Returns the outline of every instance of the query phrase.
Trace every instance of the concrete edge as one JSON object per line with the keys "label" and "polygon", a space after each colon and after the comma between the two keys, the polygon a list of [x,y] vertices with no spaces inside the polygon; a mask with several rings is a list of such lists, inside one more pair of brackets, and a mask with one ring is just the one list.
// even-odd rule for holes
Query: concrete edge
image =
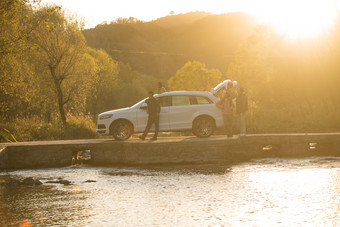
{"label": "concrete edge", "polygon": [[0,170],[3,170],[7,168],[8,158],[7,146],[0,145]]}

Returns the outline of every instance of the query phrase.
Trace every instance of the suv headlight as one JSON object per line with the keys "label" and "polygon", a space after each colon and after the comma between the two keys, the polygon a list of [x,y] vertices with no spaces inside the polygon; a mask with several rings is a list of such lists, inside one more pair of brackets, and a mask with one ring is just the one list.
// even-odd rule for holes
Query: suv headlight
{"label": "suv headlight", "polygon": [[102,120],[111,118],[113,115],[114,114],[106,114],[101,116],[100,115],[99,119]]}

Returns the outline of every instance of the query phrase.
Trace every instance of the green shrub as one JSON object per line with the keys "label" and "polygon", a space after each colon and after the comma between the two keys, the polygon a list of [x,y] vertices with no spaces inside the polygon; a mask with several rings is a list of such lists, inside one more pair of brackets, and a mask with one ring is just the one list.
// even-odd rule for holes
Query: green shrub
{"label": "green shrub", "polygon": [[4,128],[0,128],[0,142],[17,142],[16,138],[15,137],[8,129]]}
{"label": "green shrub", "polygon": [[25,141],[48,140],[80,139],[84,139],[97,138],[98,136],[95,130],[95,125],[91,119],[86,117],[82,117],[77,118],[71,117],[64,126],[59,120],[55,120],[49,123],[47,123],[39,119],[34,118],[26,119],[17,119],[12,122],[8,122],[4,124],[0,124],[0,142],[6,142]]}
{"label": "green shrub", "polygon": [[99,136],[98,135],[95,130],[95,125],[93,128],[91,122],[86,121],[82,120],[70,120],[72,121],[68,121],[66,125],[64,127],[64,139],[83,139],[96,138]]}

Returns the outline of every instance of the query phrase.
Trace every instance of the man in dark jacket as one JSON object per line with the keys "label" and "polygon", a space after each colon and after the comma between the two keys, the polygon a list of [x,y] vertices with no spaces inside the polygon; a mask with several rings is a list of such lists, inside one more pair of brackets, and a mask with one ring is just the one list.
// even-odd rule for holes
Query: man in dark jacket
{"label": "man in dark jacket", "polygon": [[149,94],[149,98],[144,102],[147,103],[147,111],[149,116],[148,117],[147,125],[144,132],[142,136],[138,137],[143,140],[144,140],[152,125],[153,123],[155,126],[155,133],[151,140],[157,140],[158,133],[159,129],[159,122],[160,106],[159,101],[154,98],[154,94],[151,90],[147,93]]}
{"label": "man in dark jacket", "polygon": [[248,99],[243,88],[240,88],[238,91],[238,95],[236,99],[236,111],[239,117],[240,129],[240,135],[243,136],[246,134],[246,124],[245,113],[247,112],[248,108]]}

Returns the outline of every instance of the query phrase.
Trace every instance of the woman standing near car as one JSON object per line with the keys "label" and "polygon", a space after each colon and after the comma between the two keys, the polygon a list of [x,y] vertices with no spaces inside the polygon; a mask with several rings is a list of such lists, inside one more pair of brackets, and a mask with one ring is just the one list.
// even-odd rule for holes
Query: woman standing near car
{"label": "woman standing near car", "polygon": [[226,133],[228,137],[232,137],[232,131],[233,113],[234,105],[229,93],[225,91],[224,91],[221,98],[216,104],[217,107],[222,110],[224,124],[226,131]]}

